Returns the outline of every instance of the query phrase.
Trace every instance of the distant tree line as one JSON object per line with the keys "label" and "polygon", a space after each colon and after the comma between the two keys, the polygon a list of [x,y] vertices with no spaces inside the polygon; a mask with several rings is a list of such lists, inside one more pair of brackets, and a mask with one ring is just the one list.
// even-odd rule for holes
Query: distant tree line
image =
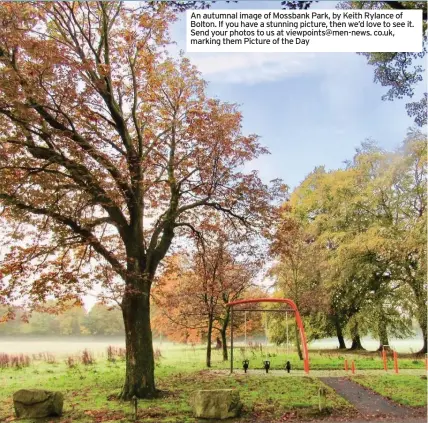
{"label": "distant tree line", "polygon": [[[43,311],[39,311],[33,312],[27,319],[26,310],[19,308],[14,308],[6,310],[0,307],[0,315],[8,311],[14,314],[15,318],[11,320],[0,323],[0,336],[7,335],[27,335],[50,336],[56,335],[67,336],[95,335],[102,336],[124,335],[124,328],[122,315],[119,308],[105,305],[101,303],[96,303],[88,312],[82,305],[75,305],[57,314],[54,314]],[[49,305],[54,306],[53,300]]]}

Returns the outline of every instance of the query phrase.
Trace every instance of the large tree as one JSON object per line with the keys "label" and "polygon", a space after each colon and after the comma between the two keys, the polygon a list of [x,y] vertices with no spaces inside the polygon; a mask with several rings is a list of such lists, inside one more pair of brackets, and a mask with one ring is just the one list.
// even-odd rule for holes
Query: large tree
{"label": "large tree", "polygon": [[21,299],[34,303],[42,301],[50,294],[64,301],[82,294],[96,281],[120,299],[126,335],[126,376],[121,398],[146,397],[156,394],[150,313],[150,291],[157,269],[179,231],[196,230],[204,221],[204,210],[215,210],[236,224],[253,229],[269,223],[273,191],[262,183],[255,172],[247,174],[242,171],[244,164],[265,153],[256,135],[244,136],[241,132],[241,115],[236,106],[208,98],[205,94],[205,83],[195,68],[184,58],[172,60],[164,47],[169,43],[168,25],[176,18],[166,2],[139,6],[100,1],[96,2],[66,2],[0,3],[0,126],[0,199],[2,206],[2,237],[7,240],[9,250],[1,264],[0,297],[5,303]]}

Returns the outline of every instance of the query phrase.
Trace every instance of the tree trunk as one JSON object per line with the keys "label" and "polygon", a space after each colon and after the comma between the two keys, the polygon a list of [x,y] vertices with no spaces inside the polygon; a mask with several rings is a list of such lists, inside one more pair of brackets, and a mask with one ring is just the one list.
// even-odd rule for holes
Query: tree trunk
{"label": "tree trunk", "polygon": [[229,322],[230,315],[230,311],[229,308],[227,308],[225,317],[223,321],[222,327],[220,332],[221,334],[222,345],[223,355],[223,361],[228,361],[227,337],[227,329]]}
{"label": "tree trunk", "polygon": [[228,355],[227,342],[226,329],[228,328],[223,327],[221,331],[222,348],[223,354],[223,361],[228,361]]}
{"label": "tree trunk", "polygon": [[337,315],[335,315],[334,318],[334,322],[337,336],[339,344],[339,349],[346,349],[346,345],[344,339],[342,329],[340,325],[339,319]]}
{"label": "tree trunk", "polygon": [[357,334],[352,337],[352,343],[350,349],[352,350],[363,349],[361,342],[360,336]]}
{"label": "tree trunk", "polygon": [[426,354],[427,352],[427,326],[426,321],[424,327],[422,327],[423,339],[423,348],[418,352],[421,353]]}
{"label": "tree trunk", "polygon": [[212,349],[211,344],[212,333],[213,323],[212,318],[213,317],[209,316],[208,328],[207,337],[207,341],[206,360],[206,365],[209,369],[211,366],[211,353]]}
{"label": "tree trunk", "polygon": [[417,305],[417,310],[416,317],[421,329],[423,336],[423,348],[419,352],[419,354],[427,354],[427,317],[426,294],[426,290],[422,289],[418,291],[415,289],[415,293]]}
{"label": "tree trunk", "polygon": [[353,328],[351,332],[352,338],[352,344],[350,348],[352,350],[363,349],[361,342],[360,336],[358,330],[358,324],[356,324],[354,328]]}
{"label": "tree trunk", "polygon": [[296,346],[298,354],[300,360],[303,360],[303,355],[301,350],[300,339],[300,332],[297,323],[295,325],[295,332]]}
{"label": "tree trunk", "polygon": [[154,359],[151,328],[150,321],[150,308],[149,283],[146,283],[143,289],[138,290],[134,288],[134,292],[126,291],[123,298],[122,305],[122,310],[125,327],[126,349],[126,370],[125,383],[121,395],[121,399],[126,400],[130,400],[134,396],[141,398],[149,398],[155,396],[156,392],[154,374]]}
{"label": "tree trunk", "polygon": [[[424,315],[425,313],[425,318],[421,319],[418,319],[418,322],[421,328],[422,333],[423,337],[423,345],[422,349],[417,353],[420,354],[426,354],[427,352],[427,327],[426,312],[426,308],[425,308],[422,313],[419,313],[419,315]],[[424,307],[426,307],[427,306],[425,304]]]}
{"label": "tree trunk", "polygon": [[379,339],[380,343],[378,351],[382,350],[384,345],[389,345],[389,342],[387,330],[387,325],[384,319],[381,318],[378,324],[378,329]]}

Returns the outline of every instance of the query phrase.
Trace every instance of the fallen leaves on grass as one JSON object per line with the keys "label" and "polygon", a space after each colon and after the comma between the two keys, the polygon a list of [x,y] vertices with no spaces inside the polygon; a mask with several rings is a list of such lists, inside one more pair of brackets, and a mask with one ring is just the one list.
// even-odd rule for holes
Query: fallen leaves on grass
{"label": "fallen leaves on grass", "polygon": [[125,418],[125,413],[122,411],[99,410],[98,410],[87,410],[83,413],[86,415],[93,418],[94,421],[98,423],[100,422],[116,420],[120,420]]}
{"label": "fallen leaves on grass", "polygon": [[138,410],[138,417],[139,419],[143,418],[143,420],[149,418],[159,418],[168,417],[169,415],[167,411],[161,408],[155,407],[150,407],[150,408]]}

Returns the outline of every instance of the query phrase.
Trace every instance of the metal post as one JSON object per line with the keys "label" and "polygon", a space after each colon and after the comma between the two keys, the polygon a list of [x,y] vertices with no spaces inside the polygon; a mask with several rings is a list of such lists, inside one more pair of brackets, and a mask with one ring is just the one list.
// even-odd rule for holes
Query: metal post
{"label": "metal post", "polygon": [[244,314],[245,322],[244,328],[245,332],[245,343],[244,348],[246,348],[247,344],[247,325],[246,327],[247,323],[247,312],[246,310]]}
{"label": "metal post", "polygon": [[265,312],[265,328],[266,344],[266,349],[265,353],[266,357],[266,361],[268,358],[268,350],[267,352],[268,346],[268,325],[267,316]]}
{"label": "metal post", "polygon": [[231,348],[230,359],[231,360],[230,367],[230,372],[233,373],[233,305],[231,308],[231,339],[230,344]]}
{"label": "metal post", "polygon": [[287,356],[289,353],[289,336],[288,319],[288,312],[286,312],[286,348]]}

